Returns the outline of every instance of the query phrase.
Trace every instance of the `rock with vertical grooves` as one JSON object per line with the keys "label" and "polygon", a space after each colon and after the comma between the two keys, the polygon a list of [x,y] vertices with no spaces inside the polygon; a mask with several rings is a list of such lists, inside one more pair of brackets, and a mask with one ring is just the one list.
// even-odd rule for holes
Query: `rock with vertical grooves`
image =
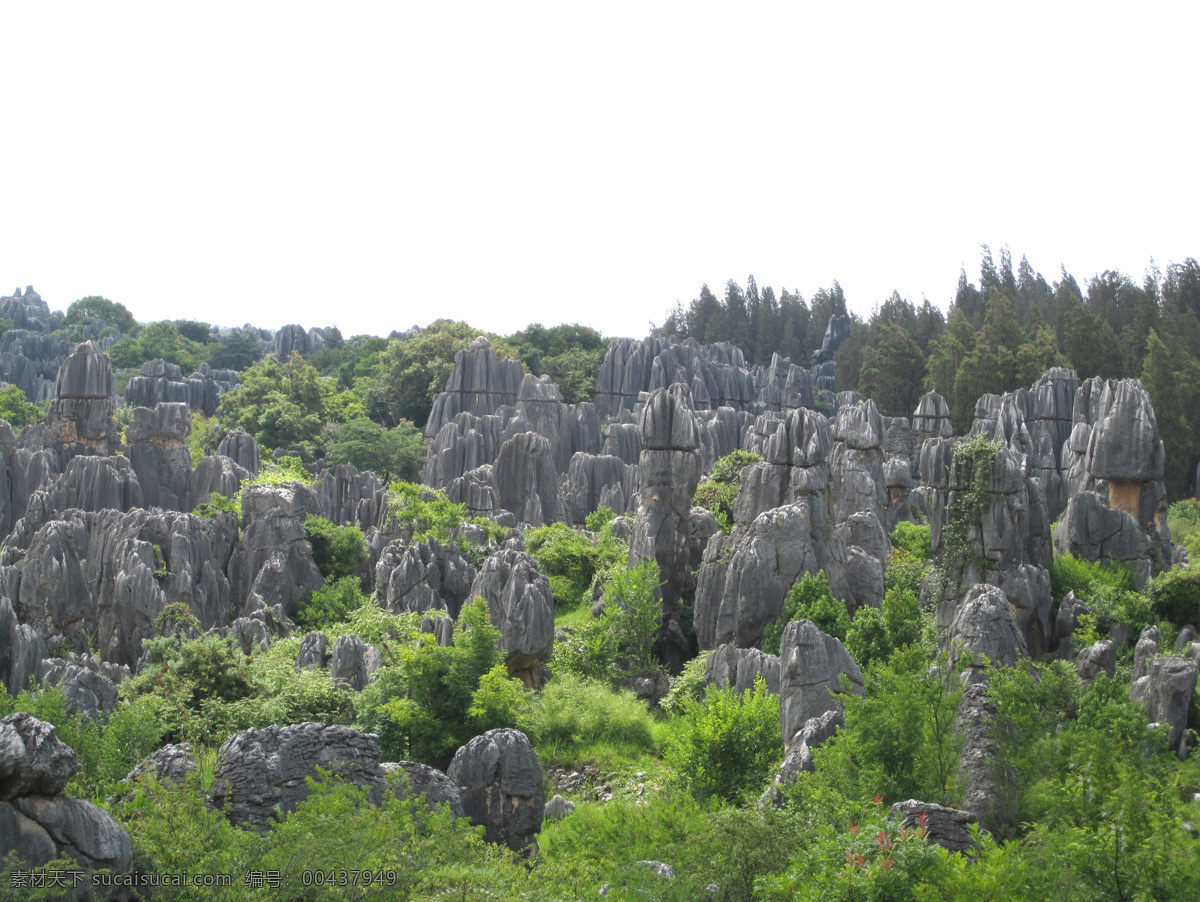
{"label": "rock with vertical grooves", "polygon": [[218,446],[217,454],[229,458],[252,475],[257,477],[260,467],[260,455],[258,446],[254,438],[240,428],[235,428],[226,434]]}
{"label": "rock with vertical grooves", "polygon": [[454,365],[444,390],[435,397],[426,429],[426,437],[435,437],[443,426],[465,411],[477,416],[492,414],[502,406],[515,404],[525,374],[520,361],[509,359],[501,360],[496,357],[486,336],[478,336],[467,349],[456,352]]}
{"label": "rock with vertical grooves", "polygon": [[753,689],[756,679],[761,676],[765,681],[767,689],[771,694],[778,695],[780,690],[780,660],[778,656],[767,654],[756,648],[740,648],[732,644],[725,644],[713,651],[707,659],[704,677],[704,684],[720,689],[731,688],[740,694]]}
{"label": "rock with vertical grooves", "polygon": [[135,407],[132,418],[125,432],[129,447],[130,462],[141,484],[146,507],[158,507],[169,510],[182,510],[188,501],[192,470],[191,455],[186,442],[191,430],[191,411],[186,403],[162,403],[153,408]]}
{"label": "rock with vertical grooves", "polygon": [[994,585],[978,584],[969,591],[955,612],[944,641],[951,654],[952,666],[963,660],[968,668],[980,673],[988,667],[1004,666],[1009,667],[1028,657],[1025,643],[1004,593]]}
{"label": "rock with vertical grooves", "polygon": [[473,825],[483,825],[488,842],[507,845],[512,851],[536,850],[536,834],[540,831],[544,813],[544,803],[542,771],[538,757],[525,734],[513,729],[495,729],[476,737],[457,750],[446,774],[458,786],[466,816]]}
{"label": "rock with vertical grooves", "polygon": [[494,463],[494,475],[497,503],[500,508],[513,512],[519,522],[537,526],[563,521],[565,517],[562,492],[550,441],[536,433],[527,432],[516,435],[504,442]]}
{"label": "rock with vertical grooves", "polygon": [[523,552],[505,550],[496,553],[486,560],[471,585],[470,597],[483,597],[488,603],[491,623],[501,631],[500,645],[506,656],[506,663],[510,676],[519,677],[530,687],[540,686],[540,669],[549,659],[553,650],[554,634],[554,613],[553,596],[549,581],[532,558]]}
{"label": "rock with vertical grooves", "polygon": [[[839,640],[820,631],[810,620],[790,622],[785,629],[781,642],[780,716],[781,720],[781,735],[788,744],[810,718],[820,717],[829,711],[841,711],[843,707],[837,696],[847,691],[861,696],[865,691],[862,673]],[[841,678],[845,674],[850,689],[843,688]]]}
{"label": "rock with vertical grooves", "polygon": [[1080,651],[1074,661],[1077,673],[1084,684],[1091,684],[1099,673],[1104,672],[1111,679],[1115,675],[1116,657],[1116,649],[1114,643],[1110,640],[1102,640]]}
{"label": "rock with vertical grooves", "polygon": [[375,568],[376,595],[380,603],[389,610],[397,613],[444,610],[455,620],[462,606],[470,597],[472,583],[477,571],[454,543],[444,545],[433,537],[420,543],[411,545],[396,541],[385,547]]}
{"label": "rock with vertical grooves", "polygon": [[963,806],[977,815],[982,826],[989,830],[995,831],[1008,824],[1012,816],[1005,786],[1011,785],[1014,775],[1002,772],[998,767],[999,746],[994,735],[997,712],[996,705],[988,695],[986,682],[976,682],[965,687],[957,713],[956,728],[962,739],[958,773],[964,784]]}
{"label": "rock with vertical grooves", "polygon": [[382,656],[378,649],[366,643],[359,636],[351,634],[339,637],[333,649],[330,659],[330,674],[333,681],[344,686],[352,691],[360,691],[373,680],[374,674],[383,664]]}
{"label": "rock with vertical grooves", "polygon": [[30,681],[36,676],[37,669],[46,652],[43,636],[29,625],[19,623],[11,599],[0,596],[0,682],[11,697],[15,697],[30,685]]}
{"label": "rock with vertical grooves", "polygon": [[312,557],[312,548],[302,523],[308,514],[320,514],[319,502],[311,489],[295,481],[276,485],[257,485],[248,487],[242,497],[242,534],[229,566],[232,595],[239,614],[246,616],[259,609],[280,604],[288,615],[292,615],[299,600],[322,586],[323,579]]}
{"label": "rock with vertical grooves", "polygon": [[381,773],[387,785],[393,786],[397,798],[404,799],[420,796],[431,811],[441,804],[447,805],[454,817],[461,818],[466,816],[458,788],[447,775],[428,765],[409,761],[380,764]]}

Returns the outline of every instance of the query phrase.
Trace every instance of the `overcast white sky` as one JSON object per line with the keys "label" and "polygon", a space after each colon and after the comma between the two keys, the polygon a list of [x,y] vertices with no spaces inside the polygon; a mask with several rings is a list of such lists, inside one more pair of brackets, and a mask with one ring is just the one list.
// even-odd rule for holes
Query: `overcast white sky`
{"label": "overcast white sky", "polygon": [[56,310],[92,293],[122,302],[140,319],[193,318],[226,325],[338,325],[344,334],[383,333],[448,316],[503,333],[533,322],[580,322],[612,335],[642,336],[678,299],[686,304],[706,281],[718,293],[729,278],[811,293],[837,278],[854,309],[864,313],[896,289],[907,298],[948,304],[962,264],[977,279],[980,244],[1006,245],[1053,281],[1062,263],[1081,280],[1110,267],[1140,278],[1152,255],[1161,266],[1200,254],[1196,48],[1200,3],[602,3],[37,3],[0,1],[0,108],[6,133],[0,144],[0,294],[31,283]]}

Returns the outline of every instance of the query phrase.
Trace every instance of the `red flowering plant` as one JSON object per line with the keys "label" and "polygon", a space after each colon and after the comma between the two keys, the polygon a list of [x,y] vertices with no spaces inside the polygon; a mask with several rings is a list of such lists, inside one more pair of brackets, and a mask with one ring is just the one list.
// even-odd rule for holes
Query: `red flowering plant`
{"label": "red flowering plant", "polygon": [[795,855],[785,872],[760,879],[756,885],[756,897],[773,902],[809,900],[827,902],[848,902],[861,900],[916,901],[919,886],[930,878],[939,861],[937,849],[926,842],[924,827],[891,819],[882,810],[868,822],[853,825],[843,832],[828,826],[821,829],[816,837]]}

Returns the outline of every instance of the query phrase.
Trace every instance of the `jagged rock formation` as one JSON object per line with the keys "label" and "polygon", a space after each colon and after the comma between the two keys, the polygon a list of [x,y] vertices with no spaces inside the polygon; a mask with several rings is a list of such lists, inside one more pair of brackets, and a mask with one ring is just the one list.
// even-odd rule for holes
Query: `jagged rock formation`
{"label": "jagged rock formation", "polygon": [[[60,795],[69,780],[81,768],[75,753],[59,739],[53,726],[24,713],[17,713],[0,720],[0,859],[12,852],[27,867],[39,867],[59,856],[71,857],[83,871],[107,869],[119,874],[127,872],[132,864],[132,844],[128,833],[106,811],[87,801]],[[85,893],[88,888],[85,883],[78,888]]]}
{"label": "jagged rock formation", "polygon": [[619,516],[632,509],[640,482],[638,465],[630,465],[616,455],[598,455],[578,452],[571,457],[563,500],[566,519],[570,524],[582,524],[589,513],[606,506]]}
{"label": "jagged rock formation", "polygon": [[465,411],[480,417],[494,413],[502,406],[515,404],[524,376],[522,364],[516,360],[496,358],[486,337],[480,335],[471,343],[470,348],[456,352],[454,368],[443,392],[435,397],[431,413],[426,426],[426,437],[434,437],[448,423]]}
{"label": "jagged rock formation", "polygon": [[1124,561],[1134,567],[1141,586],[1153,572],[1170,565],[1174,552],[1166,522],[1166,493],[1163,481],[1164,450],[1150,398],[1137,380],[1087,379],[1076,392],[1072,433],[1062,452],[1061,468],[1064,472],[1069,499],[1064,517],[1055,539],[1058,550],[1091,559]]}
{"label": "jagged rock formation", "polygon": [[190,743],[185,743],[167,745],[155,751],[131,770],[122,782],[126,784],[131,784],[144,775],[151,774],[162,784],[180,784],[191,774],[197,772],[197,766]]}
{"label": "jagged rock formation", "polygon": [[224,575],[235,549],[236,533],[230,516],[204,519],[181,513],[135,509],[127,512],[108,510],[96,512],[69,511],[60,519],[37,520],[26,517],[0,548],[0,580],[9,596],[16,598],[21,621],[41,633],[49,644],[63,639],[81,653],[88,651],[90,640],[106,661],[133,667],[141,655],[141,639],[155,636],[153,620],[166,603],[184,602],[205,628],[226,624],[231,602],[230,582]]}
{"label": "jagged rock formation", "polygon": [[29,625],[20,623],[9,597],[0,597],[0,682],[11,697],[15,697],[28,686],[31,679],[35,677],[38,666],[45,654],[45,645],[42,635]]}
{"label": "jagged rock formation", "polygon": [[185,379],[179,366],[156,359],[142,364],[138,375],[130,378],[124,396],[124,401],[127,406],[152,408],[161,403],[185,403],[191,412],[200,412],[209,417],[215,416],[221,394],[238,387],[238,372],[231,370],[214,370],[206,363],[201,363],[193,373]]}
{"label": "jagged rock formation", "polygon": [[844,710],[837,696],[846,691],[840,683],[843,674],[849,679],[850,692],[860,695],[865,691],[862,673],[839,640],[822,632],[810,620],[792,621],[785,629],[781,642],[781,656],[780,706],[781,732],[785,745],[790,747],[792,740],[810,719],[822,717],[826,712]]}
{"label": "jagged rock formation", "polygon": [[1116,646],[1112,640],[1102,640],[1079,652],[1075,659],[1076,670],[1082,682],[1086,684],[1092,683],[1100,672],[1105,672],[1110,679],[1114,677],[1116,662]]}
{"label": "jagged rock formation", "polygon": [[491,623],[501,631],[500,645],[506,656],[506,664],[510,676],[520,677],[527,687],[534,688],[542,684],[541,668],[548,661],[553,650],[554,634],[554,608],[552,592],[548,578],[540,572],[535,561],[522,551],[503,550],[493,555],[484,563],[470,587],[470,597],[483,597],[488,603]]}
{"label": "jagged rock formation", "polygon": [[1130,698],[1145,705],[1150,722],[1164,724],[1168,730],[1167,741],[1168,748],[1176,752],[1181,759],[1187,759],[1190,747],[1185,738],[1185,732],[1192,699],[1197,687],[1198,671],[1197,662],[1179,654],[1159,656],[1158,627],[1150,627],[1145,630],[1139,640],[1135,653],[1134,681],[1130,689]]}
{"label": "jagged rock formation", "polygon": [[383,666],[382,655],[378,648],[365,642],[356,635],[345,635],[338,638],[330,657],[330,674],[333,681],[353,691],[361,691],[374,677],[374,673]]}
{"label": "jagged rock formation", "polygon": [[52,658],[41,661],[37,670],[37,678],[46,685],[61,687],[69,713],[78,714],[91,721],[104,721],[115,707],[118,699],[118,684],[130,675],[130,668],[101,661],[93,655],[80,655],[70,654],[67,659]]}
{"label": "jagged rock formation", "polygon": [[494,467],[497,506],[513,513],[519,522],[537,526],[564,520],[565,516],[562,493],[554,463],[553,448],[549,440],[533,432],[521,432],[502,443]]}
{"label": "jagged rock formation", "polygon": [[[640,426],[643,446],[639,467],[642,486],[629,556],[630,566],[648,560],[656,561],[659,569],[664,618],[663,638],[670,635],[666,623],[673,621],[680,601],[694,594],[694,579],[691,563],[692,551],[689,546],[692,501],[700,476],[699,442],[691,409],[690,391],[684,385],[676,384],[652,393],[645,406]],[[688,655],[685,647],[679,650],[685,659]]]}
{"label": "jagged rock formation", "polygon": [[980,584],[968,591],[962,602],[955,610],[944,639],[945,646],[950,649],[952,669],[964,660],[976,678],[989,666],[1013,666],[1028,656],[1024,640],[1004,592],[995,586]]}
{"label": "jagged rock formation", "polygon": [[381,605],[394,613],[443,610],[456,620],[464,602],[470,598],[476,570],[454,544],[443,545],[434,538],[412,545],[395,540],[385,547],[375,568],[376,598]]}
{"label": "jagged rock formation", "polygon": [[994,832],[1008,824],[1012,817],[1010,800],[1014,791],[1014,774],[1000,772],[996,764],[999,748],[994,735],[997,707],[988,695],[986,680],[966,685],[960,701],[957,715],[956,728],[962,739],[958,773],[963,785],[963,806],[977,816],[982,826]]}
{"label": "jagged rock formation", "polygon": [[136,506],[155,507],[170,510],[182,510],[191,498],[192,466],[190,452],[186,443],[191,430],[191,413],[187,403],[161,403],[152,408],[136,407],[126,431],[126,438],[129,443],[129,458],[141,486],[144,503]]}
{"label": "jagged rock formation", "polygon": [[309,631],[302,639],[294,669],[298,671],[307,668],[323,669],[328,666],[330,656],[328,639],[322,631]]}
{"label": "jagged rock formation", "polygon": [[801,774],[815,772],[816,767],[812,755],[813,751],[837,733],[845,724],[843,712],[837,708],[806,721],[802,730],[793,736],[783,762],[772,783],[759,799],[757,806],[760,810],[768,805],[783,806],[782,788],[795,782]]}
{"label": "jagged rock formation", "polygon": [[318,766],[340,779],[370,789],[375,799],[380,798],[383,783],[380,771],[380,750],[377,737],[342,726],[329,726],[317,723],[303,723],[284,727],[273,726],[258,730],[252,729],[235,734],[223,744],[218,754],[210,797],[211,804],[227,813],[232,824],[266,831],[275,813],[288,813],[309,795],[306,778],[316,777]]}
{"label": "jagged rock formation", "polygon": [[713,651],[708,657],[705,668],[704,680],[705,686],[714,686],[719,689],[732,688],[740,694],[753,689],[756,679],[761,676],[764,680],[768,691],[778,696],[780,690],[780,660],[778,656],[766,654],[755,648],[741,648],[732,644],[725,644]]}
{"label": "jagged rock formation", "polygon": [[380,764],[380,771],[388,785],[394,785],[397,797],[403,799],[419,795],[430,810],[442,804],[448,805],[454,817],[466,817],[459,789],[447,775],[427,765],[408,761]]}
{"label": "jagged rock formation", "polygon": [[513,729],[495,729],[476,737],[457,750],[446,774],[458,787],[466,815],[474,825],[485,826],[485,837],[489,842],[505,844],[514,851],[529,849],[536,852],[536,835],[540,830],[544,814],[544,798],[542,786],[542,771],[538,757],[525,734]]}
{"label": "jagged rock formation", "polygon": [[240,428],[235,428],[226,434],[218,446],[217,455],[229,458],[253,476],[257,476],[260,469],[260,453],[256,442],[253,437]]}
{"label": "jagged rock formation", "polygon": [[303,526],[304,516],[321,513],[319,503],[311,489],[297,482],[288,482],[277,485],[250,486],[242,495],[242,532],[229,563],[229,578],[231,598],[241,616],[246,616],[259,609],[281,605],[285,613],[292,615],[296,601],[322,586],[323,580],[312,558],[312,550]]}

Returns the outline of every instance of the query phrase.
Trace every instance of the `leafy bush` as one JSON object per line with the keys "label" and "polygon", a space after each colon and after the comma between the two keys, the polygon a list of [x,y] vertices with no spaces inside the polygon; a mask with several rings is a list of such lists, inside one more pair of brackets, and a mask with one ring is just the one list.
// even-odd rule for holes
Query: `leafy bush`
{"label": "leafy bush", "polygon": [[358,578],[353,576],[344,576],[313,592],[299,603],[294,618],[296,623],[307,630],[321,630],[334,624],[346,621],[353,612],[370,603],[368,597],[362,592]]}
{"label": "leafy bush", "polygon": [[764,459],[760,454],[742,450],[736,450],[716,461],[708,478],[698,486],[694,496],[693,503],[710,511],[716,518],[723,532],[727,533],[731,531],[734,519],[734,507],[740,483],[741,471],[749,466]]}
{"label": "leafy bush", "polygon": [[572,674],[563,674],[548,682],[523,714],[521,725],[536,747],[555,744],[570,747],[586,746],[601,743],[638,749],[653,749],[655,745],[654,722],[645,703],[639,700],[627,689],[616,690],[606,683],[584,680]]}
{"label": "leafy bush", "polygon": [[685,724],[667,748],[667,757],[678,780],[699,800],[715,798],[733,802],[744,794],[756,797],[770,778],[772,771],[782,757],[783,748],[779,730],[780,698],[767,691],[765,680],[760,676],[751,690],[739,694],[733,689],[710,689],[705,702],[686,702]]}
{"label": "leafy bush", "polygon": [[5,385],[0,388],[0,419],[5,420],[13,426],[18,428],[38,421],[44,414],[44,409],[36,404],[29,403],[21,389],[14,385]]}
{"label": "leafy bush", "polygon": [[903,548],[893,548],[888,560],[884,575],[886,590],[894,589],[911,592],[914,596],[919,596],[921,585],[928,571],[926,563]]}
{"label": "leafy bush", "polygon": [[782,635],[787,623],[798,620],[811,620],[822,631],[844,641],[851,624],[851,619],[845,604],[834,598],[823,571],[815,575],[806,573],[791,589],[785,603],[784,615],[780,620],[768,625],[764,633],[763,650],[773,654],[779,654]]}
{"label": "leafy bush", "polygon": [[620,567],[609,572],[609,578],[605,586],[605,619],[622,660],[621,670],[627,675],[641,676],[661,669],[652,652],[662,617],[662,606],[657,592],[661,583],[657,563],[651,559],[631,568]]}
{"label": "leafy bush", "polygon": [[1070,592],[1074,592],[1079,599],[1088,603],[1099,588],[1104,587],[1132,592],[1135,588],[1133,575],[1129,568],[1119,564],[1107,565],[1100,561],[1088,561],[1065,554],[1055,556],[1049,566],[1053,599],[1058,603]]}
{"label": "leafy bush", "polygon": [[659,702],[660,709],[669,714],[682,713],[686,702],[703,700],[705,692],[704,677],[708,659],[712,651],[702,651],[699,655],[686,663],[681,673],[671,678],[669,693]]}
{"label": "leafy bush", "polygon": [[921,636],[923,625],[918,598],[915,592],[909,589],[890,588],[885,593],[881,606],[882,613],[886,622],[890,643],[894,648],[917,643]]}
{"label": "leafy bush", "polygon": [[338,579],[354,575],[367,560],[369,555],[363,533],[358,527],[349,525],[338,527],[327,519],[310,513],[304,520],[304,528],[313,550],[313,559],[321,573],[327,579]]}
{"label": "leafy bush", "polygon": [[1200,627],[1200,567],[1183,568],[1169,570],[1153,578],[1146,589],[1154,614],[1168,620],[1176,626],[1188,624]]}
{"label": "leafy bush", "polygon": [[240,513],[239,504],[217,492],[212,492],[208,502],[202,502],[193,509],[192,514],[205,519],[211,519],[219,513],[233,513],[236,523]]}
{"label": "leafy bush", "polygon": [[930,527],[926,525],[919,525],[904,521],[900,521],[891,534],[892,549],[901,549],[920,562],[928,561],[932,556],[930,533]]}
{"label": "leafy bush", "polygon": [[1172,540],[1179,544],[1190,547],[1193,539],[1200,536],[1200,500],[1190,498],[1171,504],[1167,512],[1167,521]]}
{"label": "leafy bush", "polygon": [[600,553],[597,543],[584,534],[561,522],[531,530],[526,535],[526,550],[550,580],[556,605],[561,610],[573,609],[588,599],[594,577],[597,571]]}
{"label": "leafy bush", "polygon": [[865,668],[874,661],[886,661],[894,646],[891,640],[886,619],[880,610],[872,607],[862,607],[856,611],[846,637],[846,649],[860,668]]}
{"label": "leafy bush", "polygon": [[606,506],[601,506],[585,517],[585,525],[586,529],[597,534],[616,517],[612,509]]}
{"label": "leafy bush", "polygon": [[[389,516],[414,544],[432,538],[444,544],[450,543],[450,533],[464,524],[472,524],[481,527],[492,541],[502,540],[505,530],[493,522],[482,517],[471,518],[466,507],[449,501],[444,492],[407,482],[392,482],[387,497]],[[457,545],[464,554],[468,552],[467,542],[460,538]]]}

